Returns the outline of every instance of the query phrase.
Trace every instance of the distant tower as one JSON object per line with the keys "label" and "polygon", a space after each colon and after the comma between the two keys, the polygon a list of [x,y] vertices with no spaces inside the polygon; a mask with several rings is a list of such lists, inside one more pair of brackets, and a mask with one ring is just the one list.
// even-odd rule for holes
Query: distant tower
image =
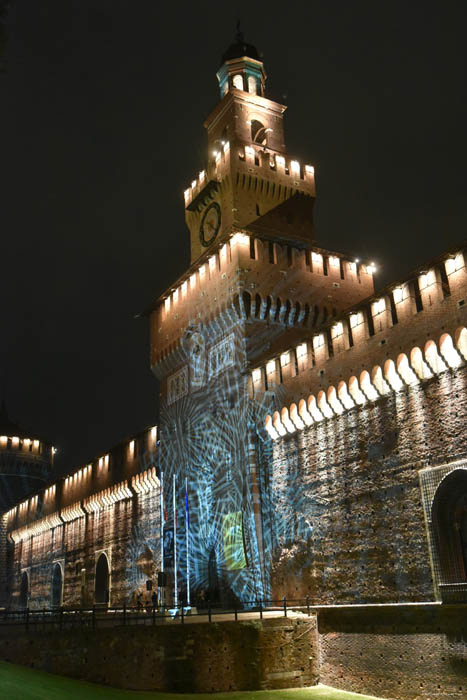
{"label": "distant tower", "polygon": [[49,482],[52,476],[54,456],[54,449],[51,444],[41,439],[35,434],[24,430],[17,424],[9,419],[4,400],[0,408],[0,513],[4,512],[20,502]]}
{"label": "distant tower", "polygon": [[24,430],[16,423],[9,419],[5,403],[3,400],[0,409],[0,605],[5,603],[8,599],[8,594],[6,574],[7,568],[7,512],[22,502],[50,481],[52,477],[55,448],[47,442],[39,438],[36,434]]}

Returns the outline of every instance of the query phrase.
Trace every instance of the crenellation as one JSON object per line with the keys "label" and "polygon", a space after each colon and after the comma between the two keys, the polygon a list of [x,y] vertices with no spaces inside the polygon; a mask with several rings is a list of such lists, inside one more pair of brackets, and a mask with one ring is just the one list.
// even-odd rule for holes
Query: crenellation
{"label": "crenellation", "polygon": [[[297,390],[304,381],[308,386],[321,387],[325,379],[337,383],[342,377],[342,361],[348,368],[364,366],[365,357],[371,354],[375,364],[384,364],[391,349],[397,347],[408,355],[419,338],[424,352],[426,341],[437,326],[441,333],[442,323],[451,322],[455,327],[461,323],[462,306],[458,307],[458,296],[464,297],[467,284],[465,268],[461,266],[462,254],[458,254],[443,261],[457,260],[457,270],[450,273],[456,275],[455,285],[450,285],[456,292],[447,296],[443,293],[441,276],[436,274],[435,264],[404,283],[389,287],[384,293],[375,298],[365,300],[344,314],[337,314],[335,320],[320,320],[327,328],[314,333],[311,338],[313,351],[307,353],[301,371],[301,376],[288,377],[279,383],[290,392],[293,399],[298,398]],[[413,289],[413,278],[420,286],[420,303],[417,307]],[[259,381],[252,381],[255,393],[265,390],[263,381],[261,390]],[[318,371],[317,375],[306,374],[316,366]],[[407,330],[410,326],[412,337],[408,337]],[[440,361],[435,358],[434,363]]]}

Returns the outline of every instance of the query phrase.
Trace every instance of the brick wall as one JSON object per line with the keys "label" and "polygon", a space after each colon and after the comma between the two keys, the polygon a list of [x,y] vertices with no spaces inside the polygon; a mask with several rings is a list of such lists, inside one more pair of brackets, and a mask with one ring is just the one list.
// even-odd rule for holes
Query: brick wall
{"label": "brick wall", "polygon": [[467,370],[464,366],[444,373],[423,383],[379,399],[274,442],[263,457],[263,466],[272,481],[271,507],[272,511],[271,536],[273,596],[303,597],[308,594],[315,603],[395,602],[433,600],[434,593],[419,477],[419,472],[423,467],[454,461],[467,453],[466,404],[455,397],[465,396],[467,385]]}
{"label": "brick wall", "polygon": [[373,606],[366,608],[357,606],[338,610],[320,610],[318,616],[320,647],[320,682],[342,689],[388,698],[402,698],[406,700],[434,700],[440,698],[455,700],[467,697],[467,606],[401,606],[384,608]]}
{"label": "brick wall", "polygon": [[116,627],[93,631],[79,629],[25,634],[23,629],[10,629],[6,635],[0,628],[0,658],[15,663],[27,664],[38,669],[123,688],[177,692],[209,692],[309,686],[318,681],[318,658],[315,617],[304,620],[277,619],[249,622],[226,622],[218,624],[161,625],[153,627]]}

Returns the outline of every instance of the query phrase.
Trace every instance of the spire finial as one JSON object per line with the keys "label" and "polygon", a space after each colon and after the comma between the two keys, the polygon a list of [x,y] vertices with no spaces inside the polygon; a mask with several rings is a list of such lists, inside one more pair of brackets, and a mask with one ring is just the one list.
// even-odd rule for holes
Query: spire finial
{"label": "spire finial", "polygon": [[236,28],[236,39],[237,43],[243,43],[244,41],[244,37],[243,33],[241,29],[241,22],[240,18],[237,19]]}

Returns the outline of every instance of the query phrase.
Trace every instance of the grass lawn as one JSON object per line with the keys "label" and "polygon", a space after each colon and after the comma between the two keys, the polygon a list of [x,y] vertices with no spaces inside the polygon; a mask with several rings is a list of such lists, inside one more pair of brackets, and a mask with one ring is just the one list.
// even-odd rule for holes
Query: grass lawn
{"label": "grass lawn", "polygon": [[7,700],[137,700],[214,700],[280,700],[284,697],[288,700],[376,700],[372,697],[336,690],[322,685],[307,689],[241,692],[210,694],[173,694],[153,692],[120,690],[55,675],[0,661],[0,698]]}

